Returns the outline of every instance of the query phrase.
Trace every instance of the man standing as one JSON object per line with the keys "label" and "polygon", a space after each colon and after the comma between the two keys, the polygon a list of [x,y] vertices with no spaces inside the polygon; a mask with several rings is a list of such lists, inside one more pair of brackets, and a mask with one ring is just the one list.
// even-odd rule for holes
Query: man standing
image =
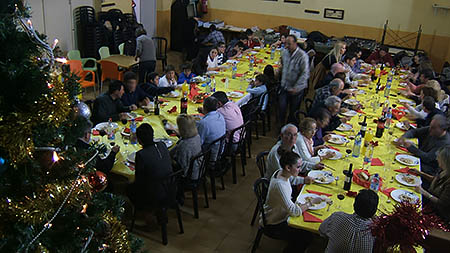
{"label": "man standing", "polygon": [[295,113],[299,108],[304,93],[304,89],[307,87],[309,75],[309,59],[307,54],[303,50],[298,47],[296,37],[292,35],[289,35],[286,40],[286,48],[282,52],[281,60],[282,66],[282,75],[279,99],[279,121],[280,125],[284,124],[286,120],[286,113],[289,106],[289,113],[287,121],[295,123]]}
{"label": "man standing", "polygon": [[146,75],[155,71],[156,63],[156,49],[153,41],[151,37],[147,35],[147,33],[144,28],[139,28],[135,31],[137,39],[136,40],[136,54],[135,59],[139,61],[139,82],[144,84]]}

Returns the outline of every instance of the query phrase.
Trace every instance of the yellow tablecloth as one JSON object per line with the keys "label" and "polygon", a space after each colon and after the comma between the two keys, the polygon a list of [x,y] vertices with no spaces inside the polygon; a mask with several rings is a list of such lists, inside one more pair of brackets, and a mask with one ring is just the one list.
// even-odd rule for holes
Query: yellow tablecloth
{"label": "yellow tablecloth", "polygon": [[[245,92],[248,86],[248,78],[253,78],[255,71],[262,73],[265,66],[269,64],[277,64],[281,52],[277,50],[273,61],[270,58],[270,51],[267,49],[261,49],[255,54],[256,58],[263,61],[257,62],[257,66],[251,71],[249,71],[249,60],[245,57],[237,60],[241,61],[237,65],[237,73],[243,75],[234,79],[231,78],[231,68],[225,69],[214,76],[216,83],[216,90],[228,92],[237,90]],[[164,97],[170,102],[165,102],[160,109],[160,115],[157,116],[153,114],[149,115],[145,114],[141,108],[135,112],[145,119],[141,122],[137,122],[138,125],[142,123],[149,123],[154,128],[155,138],[170,138],[174,144],[178,141],[177,137],[172,137],[167,134],[163,127],[162,120],[165,119],[170,123],[176,125],[176,119],[180,111],[180,98],[172,98]],[[130,144],[128,138],[124,138],[120,133],[125,127],[121,122],[117,122],[120,126],[115,135],[115,141],[108,140],[106,136],[94,136],[93,139],[97,139],[102,143],[109,144],[112,142],[120,146],[120,151],[117,155],[115,165],[110,172],[127,177],[130,182],[134,182],[134,171],[125,165],[126,157],[131,153],[140,149],[141,145],[134,145]],[[188,114],[198,114],[197,109],[202,104],[196,104],[189,101],[188,106]],[[174,106],[177,106],[177,112],[170,113],[166,112]],[[228,88],[225,87],[224,78],[228,78],[229,82]],[[204,93],[204,87],[200,84],[198,86]],[[231,98],[236,101],[241,98]]]}
{"label": "yellow tablecloth", "polygon": [[[324,186],[316,184],[307,185],[303,186],[300,195],[310,190],[333,194],[331,197],[333,203],[329,209],[314,210],[313,212],[321,215],[314,215],[323,220],[330,216],[333,212],[340,211],[348,213],[354,213],[353,209],[354,197],[345,196],[343,200],[338,200],[337,195],[346,193],[343,188],[345,177],[342,171],[348,169],[350,163],[353,163],[353,170],[362,168],[364,153],[357,158],[351,156],[338,160],[325,160],[324,163],[337,171],[326,170],[332,172],[334,177],[338,176],[337,185],[336,182]],[[404,132],[394,126],[397,120],[393,120],[391,125],[394,129],[392,137],[388,134],[388,129],[385,129],[382,138],[373,138],[374,141],[378,141],[379,145],[374,149],[373,158],[379,158],[384,164],[384,166],[371,166],[369,170],[370,174],[378,173],[384,182],[382,188],[388,188],[393,187],[397,189],[404,189],[413,192],[420,197],[420,195],[414,192],[414,187],[403,186],[394,179],[395,175],[399,173],[393,170],[407,167],[394,160],[396,152],[405,153],[396,147],[390,140],[401,136]],[[375,81],[368,88],[359,88],[367,92],[365,94],[357,95],[357,99],[365,106],[364,113],[353,117],[349,123],[353,125],[354,132],[340,132],[336,131],[337,134],[346,135],[356,135],[359,131],[361,127],[358,123],[363,121],[364,115],[368,117],[367,120],[368,125],[367,129],[372,128],[374,135],[377,127],[373,120],[380,117],[382,109],[381,107],[374,113],[370,105],[371,99],[375,94]],[[297,217],[290,217],[288,223],[290,226],[318,233],[320,223],[304,222],[302,216]],[[378,193],[380,199],[377,214],[390,212],[394,207],[395,201],[380,191]],[[390,96],[390,103],[400,105],[397,99],[407,99],[397,93],[399,81],[394,79],[390,94],[397,95],[396,97]],[[346,156],[346,149],[353,149],[353,140],[345,145],[336,145],[328,143],[326,144],[339,148],[344,157]],[[357,192],[364,188],[352,181],[351,190]],[[378,95],[380,98],[381,102],[385,102],[384,91],[380,91]],[[381,80],[382,85],[386,83],[386,75]],[[413,167],[420,170],[420,165]]]}

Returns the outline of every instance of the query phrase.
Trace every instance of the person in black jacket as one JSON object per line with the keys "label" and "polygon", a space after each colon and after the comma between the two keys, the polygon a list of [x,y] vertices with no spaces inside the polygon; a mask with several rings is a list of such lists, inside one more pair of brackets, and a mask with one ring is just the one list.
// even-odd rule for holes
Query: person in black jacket
{"label": "person in black jacket", "polygon": [[136,133],[139,144],[144,148],[137,152],[136,151],[135,162],[135,182],[129,186],[127,194],[135,206],[142,207],[157,207],[163,205],[168,197],[162,183],[164,179],[168,177],[172,172],[172,165],[170,155],[166,145],[162,142],[154,142],[154,131],[150,124],[145,123],[138,126]]}
{"label": "person in black jacket", "polygon": [[147,82],[142,83],[140,84],[140,88],[151,97],[154,97],[169,93],[175,89],[172,87],[159,87],[159,78],[160,78],[158,73],[152,72],[147,75]]}
{"label": "person in black jacket", "polygon": [[[114,165],[116,154],[119,152],[120,148],[117,144],[111,148],[111,150],[109,153],[106,157],[102,157],[99,154],[96,158],[95,168],[105,173],[109,173],[112,168]],[[82,137],[78,138],[75,144],[75,147],[80,150],[86,150],[90,148],[91,146],[89,143],[91,139],[91,135],[92,123],[88,120],[86,126],[84,133]]]}
{"label": "person in black jacket", "polygon": [[121,81],[115,80],[109,84],[109,88],[108,92],[103,94],[96,98],[94,102],[92,115],[91,119],[95,125],[101,122],[107,122],[110,118],[114,121],[125,119],[127,116],[125,112],[129,112],[137,109],[136,105],[124,106],[121,101],[120,97],[121,98],[124,92],[124,85]]}

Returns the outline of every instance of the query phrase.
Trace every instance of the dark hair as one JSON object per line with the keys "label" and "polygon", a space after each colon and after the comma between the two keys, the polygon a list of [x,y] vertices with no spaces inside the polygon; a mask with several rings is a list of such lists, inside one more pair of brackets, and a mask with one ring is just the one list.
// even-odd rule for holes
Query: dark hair
{"label": "dark hair", "polygon": [[297,154],[291,151],[287,151],[283,150],[279,152],[281,152],[281,156],[279,162],[282,169],[289,165],[295,165],[298,161],[300,158],[301,157]]}
{"label": "dark hair", "polygon": [[326,109],[321,107],[317,110],[314,110],[312,111],[310,116],[317,121],[319,120],[322,121],[326,119],[326,118],[330,118],[332,116],[328,113],[330,112]]}
{"label": "dark hair", "polygon": [[227,45],[223,42],[218,42],[217,45],[217,50],[221,45],[225,45],[225,46]]}
{"label": "dark hair", "polygon": [[182,72],[183,71],[188,69],[191,70],[192,69],[192,65],[189,63],[185,63],[181,65]]}
{"label": "dark hair", "polygon": [[315,44],[314,40],[308,38],[305,42],[306,44],[305,52],[308,52],[310,50],[315,50]]}
{"label": "dark hair", "polygon": [[253,34],[253,32],[249,27],[247,30],[246,28],[245,34],[248,36]]}
{"label": "dark hair", "polygon": [[335,78],[341,79],[345,84],[345,80],[346,76],[345,72],[339,72],[335,74],[334,77]]}
{"label": "dark hair", "polygon": [[141,142],[144,147],[154,144],[154,131],[151,125],[147,123],[143,123],[136,129],[136,133],[137,139]]}
{"label": "dark hair", "polygon": [[242,47],[244,47],[244,43],[242,41],[238,41],[235,45],[236,46],[244,48]]}
{"label": "dark hair", "polygon": [[424,75],[425,78],[429,79],[433,79],[434,77],[434,73],[432,69],[422,69],[424,70],[420,71],[420,74]]}
{"label": "dark hair", "polygon": [[224,105],[225,104],[229,101],[227,96],[225,92],[221,91],[218,91],[214,93],[213,92],[212,97],[213,97],[217,99],[218,101]]}
{"label": "dark hair", "polygon": [[210,31],[215,31],[216,30],[216,26],[214,25],[210,25]]}
{"label": "dark hair", "polygon": [[428,110],[428,111],[432,111],[435,107],[435,99],[430,96],[425,96],[422,103],[424,108]]}
{"label": "dark hair", "polygon": [[258,74],[255,78],[255,80],[257,80],[263,84],[266,84],[267,82],[267,76],[263,74]]}
{"label": "dark hair", "polygon": [[357,44],[358,43],[353,42],[355,43],[350,44],[347,48],[347,52],[354,52],[356,54],[363,51],[362,50]]}
{"label": "dark hair", "polygon": [[124,83],[126,83],[130,80],[137,80],[137,77],[135,73],[131,71],[128,71],[125,73],[124,74],[123,80],[124,78]]}
{"label": "dark hair", "polygon": [[248,40],[247,35],[245,33],[241,33],[243,34],[240,34],[239,39],[240,40]]}
{"label": "dark hair", "polygon": [[287,37],[286,35],[286,41],[290,36],[294,41],[294,43],[297,43],[297,37],[291,34],[290,33]]}
{"label": "dark hair", "polygon": [[210,96],[205,99],[203,103],[203,107],[206,112],[216,111],[218,106],[218,100],[214,97]]}
{"label": "dark hair", "polygon": [[272,65],[266,65],[263,71],[263,74],[267,76],[269,79],[274,80],[275,78],[275,74],[274,69]]}
{"label": "dark hair", "polygon": [[373,191],[369,189],[362,189],[358,194],[355,199],[354,204],[354,209],[356,214],[364,218],[371,218],[376,213],[379,201],[379,196]]}
{"label": "dark hair", "polygon": [[389,53],[389,47],[385,46],[386,45],[382,45],[379,47],[379,51],[386,51],[384,52]]}
{"label": "dark hair", "polygon": [[350,60],[357,57],[355,53],[353,52],[347,52],[344,56],[344,61]]}
{"label": "dark hair", "polygon": [[121,89],[124,85],[122,81],[117,80],[113,80],[109,85],[109,88],[108,93],[111,94],[115,92],[116,91],[120,91]]}
{"label": "dark hair", "polygon": [[426,87],[422,87],[421,92],[423,92],[424,96],[424,97],[428,96],[432,97],[436,102],[438,97],[438,92],[434,89],[432,87],[424,86]]}
{"label": "dark hair", "polygon": [[148,74],[147,77],[147,82],[149,82],[153,83],[153,81],[158,75],[159,77],[159,74],[155,72],[152,72]]}
{"label": "dark hair", "polygon": [[166,66],[165,74],[166,73],[168,73],[170,71],[175,71],[175,67],[174,66],[169,64],[169,65]]}

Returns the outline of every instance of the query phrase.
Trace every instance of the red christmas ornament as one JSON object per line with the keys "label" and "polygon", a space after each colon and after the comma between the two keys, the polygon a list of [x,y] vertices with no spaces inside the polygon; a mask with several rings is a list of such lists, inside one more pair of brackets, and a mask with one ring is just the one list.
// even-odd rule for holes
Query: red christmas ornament
{"label": "red christmas ornament", "polygon": [[106,175],[102,172],[101,171],[97,171],[89,174],[88,179],[89,177],[89,183],[93,189],[97,192],[100,192],[104,190],[107,186],[107,179]]}

